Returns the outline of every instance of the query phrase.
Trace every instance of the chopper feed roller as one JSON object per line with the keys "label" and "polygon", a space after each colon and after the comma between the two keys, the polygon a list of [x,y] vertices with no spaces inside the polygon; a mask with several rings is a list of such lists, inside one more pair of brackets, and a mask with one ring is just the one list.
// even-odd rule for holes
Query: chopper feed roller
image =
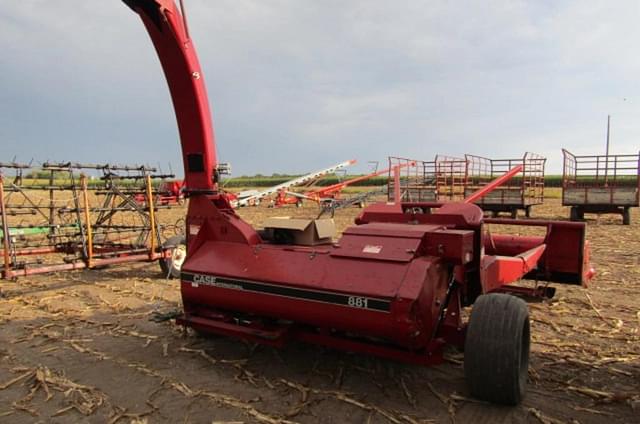
{"label": "chopper feed roller", "polygon": [[[586,283],[591,277],[583,224],[569,223],[564,227],[553,227],[552,234],[543,240],[527,237],[485,235],[482,210],[474,204],[450,203],[428,215],[406,214],[401,203],[372,205],[364,211],[357,225],[347,229],[337,243],[317,239],[312,232],[300,234],[291,229],[291,237],[269,240],[269,232],[259,233],[237,215],[226,196],[218,190],[215,143],[203,76],[181,12],[172,0],[124,0],[142,19],[157,50],[171,92],[180,132],[186,179],[186,195],[190,197],[187,221],[187,257],[182,267],[181,288],[184,310],[178,322],[195,330],[233,336],[275,346],[294,339],[421,364],[442,363],[444,345],[466,346],[465,372],[473,396],[505,404],[518,404],[525,392],[529,348],[529,324],[526,303],[504,293],[523,276],[534,275],[542,279]],[[468,325],[461,320],[461,307],[476,303]],[[550,296],[551,290],[532,290],[532,294]],[[324,227],[327,222],[313,222],[308,229]],[[560,256],[542,258],[549,249]]]}

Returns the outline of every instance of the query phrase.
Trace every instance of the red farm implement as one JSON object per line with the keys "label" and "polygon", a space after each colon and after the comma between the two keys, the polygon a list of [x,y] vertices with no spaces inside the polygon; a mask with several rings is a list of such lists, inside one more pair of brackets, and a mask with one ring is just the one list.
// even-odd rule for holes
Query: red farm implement
{"label": "red farm implement", "polygon": [[535,205],[542,204],[544,200],[544,177],[546,158],[527,152],[521,159],[493,159],[472,155],[465,155],[468,163],[468,181],[465,191],[465,195],[472,193],[507,171],[518,165],[524,166],[521,173],[505,184],[480,199],[475,203],[485,211],[489,211],[495,215],[501,212],[509,212],[512,218],[516,218],[518,210],[524,210],[527,218],[531,216],[531,208]]}
{"label": "red farm implement", "polygon": [[[465,346],[465,371],[471,394],[494,402],[517,404],[524,394],[529,356],[529,318],[525,302],[509,294],[549,297],[553,291],[545,286],[528,289],[512,285],[523,277],[585,284],[591,276],[584,223],[545,222],[546,236],[536,237],[488,234],[480,207],[465,202],[434,206],[432,214],[415,213],[404,203],[371,205],[364,210],[357,224],[345,230],[338,242],[293,243],[297,236],[269,238],[278,232],[258,232],[236,214],[227,197],[218,188],[216,173],[216,150],[203,75],[180,10],[172,0],[124,0],[142,19],[157,51],[169,85],[179,125],[189,203],[187,218],[187,257],[182,267],[181,288],[184,311],[177,321],[196,330],[237,337],[279,347],[292,339],[421,364],[442,363],[444,345]],[[474,304],[469,322],[461,318],[461,308]]]}
{"label": "red farm implement", "polygon": [[630,225],[630,208],[639,206],[640,176],[640,154],[610,155],[591,155],[577,156],[563,149],[564,162],[563,171],[563,182],[562,205],[570,207],[570,219],[574,221],[584,219],[584,213],[593,213],[598,214],[609,213],[622,215],[624,225]]}
{"label": "red farm implement", "polygon": [[251,206],[257,206],[265,199],[275,195],[276,199],[271,202],[270,206],[281,206],[285,204],[297,204],[299,200],[288,196],[289,192],[289,188],[296,186],[310,186],[323,177],[356,163],[356,160],[348,160],[321,170],[314,171],[308,174],[296,177],[292,179],[260,191],[256,190],[251,190],[245,191],[235,194],[228,193],[234,207]]}
{"label": "red farm implement", "polygon": [[[289,204],[293,204],[300,205],[304,199],[315,202],[319,204],[332,204],[337,200],[341,199],[343,189],[351,185],[382,175],[388,174],[393,170],[390,168],[386,169],[355,177],[347,180],[323,187],[314,188],[301,193],[296,193],[288,191],[281,191],[276,198],[275,202],[275,206],[281,206]],[[406,163],[395,165],[398,170],[411,166],[415,166],[415,162],[406,162]],[[363,196],[353,203],[364,208],[365,199],[369,196]]]}
{"label": "red farm implement", "polygon": [[[184,204],[185,199],[183,191],[184,185],[184,181],[174,180],[161,182],[155,190],[156,194],[153,201],[160,205],[180,205]],[[146,194],[147,193],[142,192],[135,194],[134,199],[141,204],[145,204],[147,199]]]}

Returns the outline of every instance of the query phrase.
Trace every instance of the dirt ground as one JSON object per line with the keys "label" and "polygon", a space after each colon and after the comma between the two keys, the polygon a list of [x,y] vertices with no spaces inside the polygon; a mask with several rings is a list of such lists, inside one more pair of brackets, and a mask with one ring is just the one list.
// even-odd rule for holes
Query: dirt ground
{"label": "dirt ground", "polygon": [[[204,338],[176,326],[171,320],[156,322],[150,318],[181,309],[178,282],[161,278],[157,264],[140,264],[24,278],[14,282],[0,281],[4,296],[0,301],[0,422],[15,423],[205,423],[276,422],[325,423],[560,423],[640,423],[640,213],[633,211],[631,226],[621,226],[619,216],[588,217],[588,234],[597,275],[589,289],[558,285],[556,297],[548,303],[530,304],[533,340],[528,395],[519,407],[499,407],[470,399],[464,383],[461,353],[451,350],[444,365],[429,368],[402,364],[365,355],[356,355],[295,342],[281,351],[221,337]],[[304,208],[270,209],[265,207],[241,209],[240,214],[256,226],[269,215],[315,216],[318,209],[310,204]],[[534,218],[566,219],[569,212],[555,198],[533,209]],[[335,220],[342,230],[361,210],[352,208],[338,211]],[[174,208],[164,219],[175,220],[185,212]]]}

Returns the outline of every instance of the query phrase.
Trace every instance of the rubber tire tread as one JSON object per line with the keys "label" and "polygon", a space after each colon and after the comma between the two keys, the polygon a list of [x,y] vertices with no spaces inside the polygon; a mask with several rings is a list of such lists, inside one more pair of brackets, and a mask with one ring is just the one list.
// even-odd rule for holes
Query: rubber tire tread
{"label": "rubber tire tread", "polygon": [[624,208],[622,215],[623,219],[623,225],[630,225],[631,223],[630,208],[626,207],[628,208]]}
{"label": "rubber tire tread", "polygon": [[570,221],[578,221],[578,212],[576,207],[571,207],[570,210]]}
{"label": "rubber tire tread", "polygon": [[516,405],[523,399],[526,389],[530,343],[530,332],[528,307],[524,301],[511,295],[494,293],[480,296],[474,304],[466,334],[464,368],[467,384],[472,396],[479,399],[499,404]]}

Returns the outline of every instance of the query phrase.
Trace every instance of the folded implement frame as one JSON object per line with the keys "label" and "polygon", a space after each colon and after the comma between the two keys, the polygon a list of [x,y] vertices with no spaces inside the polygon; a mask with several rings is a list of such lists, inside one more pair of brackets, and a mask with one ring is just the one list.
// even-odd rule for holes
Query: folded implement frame
{"label": "folded implement frame", "polygon": [[154,168],[142,166],[126,166],[65,163],[46,163],[41,166],[13,163],[0,163],[0,237],[2,241],[2,277],[7,279],[56,271],[99,267],[118,263],[159,260],[167,255],[161,241],[163,236],[175,229],[159,224],[156,215],[158,211],[169,206],[157,204],[157,188],[164,180],[174,176],[158,174]]}

